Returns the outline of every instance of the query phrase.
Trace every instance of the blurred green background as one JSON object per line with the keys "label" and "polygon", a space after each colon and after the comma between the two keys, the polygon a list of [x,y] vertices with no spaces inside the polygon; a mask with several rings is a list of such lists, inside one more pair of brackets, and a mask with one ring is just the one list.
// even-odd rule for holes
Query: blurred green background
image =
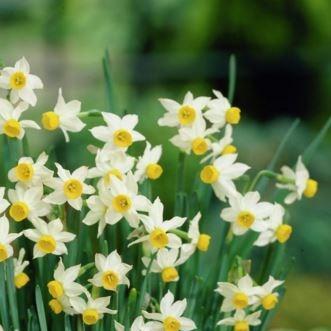
{"label": "blurred green background", "polygon": [[[33,72],[42,77],[46,89],[38,92],[39,102],[31,116],[37,120],[40,113],[51,109],[55,104],[59,87],[63,87],[65,99],[81,99],[84,110],[97,109],[103,110],[107,107],[101,62],[106,47],[109,48],[116,108],[140,114],[140,128],[152,144],[164,143],[165,147],[164,167],[170,175],[175,175],[177,152],[167,141],[174,131],[156,127],[156,122],[163,110],[156,99],[163,97],[182,99],[185,92],[190,89],[195,95],[210,95],[212,87],[227,93],[229,54],[236,53],[238,67],[237,84],[234,103],[242,109],[243,120],[234,132],[241,160],[250,164],[258,171],[267,165],[284,134],[296,117],[303,119],[282,156],[282,163],[292,165],[330,115],[331,92],[331,2],[327,0],[280,1],[254,0],[249,1],[231,0],[120,0],[0,0],[0,62],[10,66],[23,55],[30,61]],[[329,200],[331,179],[331,138],[329,134],[309,165],[313,177],[320,182],[320,194],[312,201],[303,201],[290,208],[295,231],[288,252],[297,259],[287,284],[288,291],[273,327],[303,330],[331,326],[331,259],[331,213]],[[30,133],[29,138],[36,154],[54,141],[58,142],[61,153],[66,154],[70,168],[82,163],[90,165],[93,159],[86,153],[86,145],[92,141],[88,131],[85,135],[73,136],[70,148],[64,147],[62,134]],[[164,176],[158,192],[169,204],[173,203],[173,182]],[[192,169],[197,169],[197,160],[191,157]]]}

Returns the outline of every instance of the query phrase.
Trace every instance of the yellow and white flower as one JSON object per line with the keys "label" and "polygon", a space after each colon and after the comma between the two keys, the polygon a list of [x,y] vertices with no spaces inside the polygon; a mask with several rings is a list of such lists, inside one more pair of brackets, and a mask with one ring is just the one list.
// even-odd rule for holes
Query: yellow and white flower
{"label": "yellow and white flower", "polygon": [[70,298],[66,296],[63,296],[56,299],[54,298],[51,299],[48,304],[53,313],[57,315],[63,312],[69,315],[71,315],[75,314],[75,310],[72,307],[70,300],[72,298]]}
{"label": "yellow and white flower", "polygon": [[8,197],[11,204],[9,210],[9,214],[12,219],[17,222],[23,221],[26,219],[32,221],[44,216],[48,215],[51,209],[49,204],[42,200],[43,196],[43,190],[42,186],[26,187],[18,183],[14,189],[8,189]]}
{"label": "yellow and white flower", "polygon": [[210,159],[214,159],[213,160],[221,155],[229,154],[233,154],[237,152],[236,146],[232,145],[233,139],[232,135],[233,131],[232,126],[230,125],[226,125],[225,130],[224,137],[217,142],[215,142],[211,143],[211,152],[207,156],[202,159],[201,163],[203,163]]}
{"label": "yellow and white flower", "polygon": [[122,284],[130,286],[130,282],[126,275],[133,267],[122,262],[122,258],[115,250],[107,256],[100,254],[95,254],[95,265],[98,271],[93,277],[93,278],[89,280],[93,285],[98,287],[102,287],[107,290],[116,291],[118,286]]}
{"label": "yellow and white flower", "polygon": [[253,245],[261,247],[277,241],[281,243],[285,243],[290,237],[292,233],[292,226],[288,224],[283,223],[285,211],[281,205],[276,203],[274,205],[269,218],[266,223],[267,223],[267,229],[259,234],[259,236]]}
{"label": "yellow and white flower", "polygon": [[274,289],[280,286],[285,282],[283,281],[278,280],[274,279],[271,275],[269,278],[267,282],[263,285],[259,287],[258,295],[259,301],[256,305],[260,305],[266,310],[270,310],[274,308],[277,305],[278,301],[279,294],[276,292],[274,292]]}
{"label": "yellow and white flower", "polygon": [[169,220],[163,221],[163,211],[164,207],[162,203],[158,197],[153,203],[149,211],[149,215],[140,215],[140,218],[147,232],[147,234],[132,242],[129,246],[142,242],[148,242],[152,246],[153,250],[161,249],[166,247],[173,248],[180,248],[182,243],[180,238],[170,231],[180,227],[186,220],[186,218],[178,217],[176,216]]}
{"label": "yellow and white flower", "polygon": [[170,140],[171,143],[189,155],[192,151],[195,155],[203,155],[209,150],[211,143],[210,139],[208,139],[208,136],[217,131],[212,128],[206,129],[206,123],[204,119],[201,119],[194,122],[191,127],[183,127],[179,129],[179,134],[174,136]]}
{"label": "yellow and white flower", "polygon": [[4,197],[5,193],[5,187],[0,187],[0,214],[1,214],[7,209],[10,204]]}
{"label": "yellow and white flower", "polygon": [[[152,261],[152,263],[150,271],[154,273],[160,273],[162,278],[163,282],[167,283],[170,282],[175,282],[179,280],[179,276],[178,272],[176,268],[186,262],[192,254],[191,245],[187,244],[186,243],[185,247],[180,250],[176,248],[172,249],[161,249],[157,252],[156,259]],[[146,268],[149,265],[151,258],[147,257],[143,257],[142,260]]]}
{"label": "yellow and white flower", "polygon": [[28,104],[23,102],[18,103],[15,107],[8,101],[5,99],[0,99],[0,134],[3,134],[10,138],[16,138],[21,140],[25,134],[25,128],[41,129],[34,121],[30,120],[20,120],[21,114],[28,108]]}
{"label": "yellow and white flower", "polygon": [[203,233],[200,233],[199,227],[199,223],[201,218],[201,214],[199,211],[194,217],[190,223],[190,224],[188,232],[188,236],[191,240],[191,244],[200,251],[205,252],[208,250],[210,244],[211,236],[207,234]]}
{"label": "yellow and white flower", "polygon": [[0,218],[0,263],[11,257],[13,254],[13,248],[10,244],[16,239],[22,235],[22,233],[9,233],[9,222],[5,215]]}
{"label": "yellow and white flower", "polygon": [[133,169],[134,163],[134,158],[127,155],[125,152],[117,150],[118,151],[109,151],[109,149],[102,148],[104,149],[98,149],[97,154],[95,160],[95,167],[89,169],[88,178],[97,178],[102,177],[98,184],[98,188],[101,185],[106,187],[110,185],[113,176],[115,176],[119,179],[122,180],[127,173]]}
{"label": "yellow and white flower", "polygon": [[249,166],[239,162],[235,163],[238,155],[236,154],[227,154],[219,157],[215,160],[212,164],[204,166],[200,173],[200,178],[203,182],[207,184],[211,184],[216,195],[220,200],[225,201],[225,199],[238,194],[235,185],[232,181],[243,175],[250,168]]}
{"label": "yellow and white flower", "polygon": [[136,165],[136,170],[134,174],[136,181],[143,182],[147,178],[152,180],[156,180],[162,175],[163,171],[162,167],[159,163],[162,153],[162,146],[160,145],[156,146],[152,148],[150,143],[146,141],[146,146],[143,155],[139,157],[138,161]]}
{"label": "yellow and white flower", "polygon": [[49,170],[45,165],[48,159],[48,155],[44,152],[39,155],[35,163],[31,157],[21,157],[18,162],[16,167],[10,169],[8,173],[8,177],[11,182],[19,182],[23,185],[28,186],[28,187],[41,185],[47,181],[52,177],[54,171]]}
{"label": "yellow and white flower", "polygon": [[107,113],[103,112],[102,114],[103,118],[107,125],[108,126],[98,126],[90,130],[93,136],[97,139],[107,144],[104,147],[113,150],[119,150],[126,151],[134,142],[139,141],[145,140],[144,136],[134,129],[138,122],[138,115],[126,115],[122,118],[116,115],[111,113]]}
{"label": "yellow and white flower", "polygon": [[217,99],[212,99],[208,104],[208,110],[204,114],[205,118],[209,120],[214,126],[218,128],[222,128],[227,123],[233,125],[238,124],[240,120],[240,109],[236,107],[231,107],[231,106],[227,98],[224,97],[221,92],[214,90],[213,91]]}
{"label": "yellow and white flower", "polygon": [[259,292],[259,287],[253,285],[253,280],[249,275],[245,275],[245,276],[238,280],[237,286],[231,283],[225,282],[218,282],[218,286],[215,291],[224,297],[224,299],[221,308],[221,312],[230,312],[234,310],[239,310],[247,308],[247,307],[255,304],[259,301],[257,295]]}
{"label": "yellow and white flower", "polygon": [[50,294],[54,299],[57,299],[66,296],[70,298],[74,297],[79,296],[83,293],[86,293],[86,289],[81,285],[75,281],[78,277],[80,270],[81,265],[76,265],[65,269],[61,258],[57,267],[54,272],[54,279],[47,283],[47,287]]}
{"label": "yellow and white flower", "polygon": [[237,310],[234,315],[233,317],[228,317],[218,322],[217,325],[221,325],[232,326],[234,327],[234,331],[248,331],[250,330],[250,326],[256,326],[261,324],[260,315],[261,315],[261,311],[253,312],[255,313],[248,314],[243,310]]}
{"label": "yellow and white flower", "polygon": [[110,297],[101,297],[94,299],[89,294],[87,302],[80,297],[75,297],[70,299],[71,304],[76,314],[81,314],[83,321],[86,325],[93,325],[97,323],[102,318],[105,313],[110,314],[116,314],[117,311],[107,308],[110,303]]}
{"label": "yellow and white flower", "polygon": [[29,261],[24,261],[25,253],[25,249],[21,248],[19,252],[19,257],[13,259],[14,271],[14,281],[15,287],[19,289],[25,286],[30,280],[29,276],[24,272],[25,268],[29,265]]}
{"label": "yellow and white flower", "polygon": [[44,128],[49,131],[53,131],[59,128],[63,133],[65,137],[66,142],[69,142],[69,137],[68,132],[80,132],[85,126],[78,116],[80,112],[81,108],[81,102],[77,100],[72,100],[66,103],[63,97],[61,87],[59,90],[58,99],[53,111],[49,111],[42,114],[42,124]]}
{"label": "yellow and white flower", "polygon": [[175,331],[186,330],[184,331],[196,330],[197,328],[193,320],[182,316],[187,306],[187,302],[186,299],[178,301],[174,301],[174,296],[169,290],[166,295],[162,299],[160,303],[160,313],[150,313],[146,311],[142,311],[145,318],[155,321],[155,324],[151,326],[151,330],[157,330],[170,331],[177,330]]}
{"label": "yellow and white flower", "polygon": [[267,220],[270,216],[273,209],[273,204],[266,202],[259,202],[260,198],[260,194],[257,192],[247,192],[244,196],[239,193],[235,196],[229,198],[229,203],[231,207],[223,209],[220,216],[225,221],[231,223],[232,228],[232,232],[236,235],[242,235],[246,233],[250,229],[256,232],[262,232],[266,230],[268,226]]}
{"label": "yellow and white flower", "polygon": [[83,201],[82,199],[82,195],[87,194],[93,194],[96,190],[91,186],[84,183],[84,182],[87,177],[88,173],[88,169],[85,165],[75,170],[72,174],[67,170],[63,168],[59,163],[55,163],[57,170],[59,178],[53,178],[48,181],[46,185],[54,189],[54,192],[45,197],[44,201],[52,204],[61,205],[67,202],[71,205],[70,206],[77,210],[81,210]]}
{"label": "yellow and white flower", "polygon": [[48,254],[60,255],[67,254],[67,249],[65,243],[72,241],[77,235],[67,232],[63,231],[63,225],[60,219],[56,219],[48,223],[40,219],[32,222],[36,229],[29,229],[24,231],[24,235],[35,243],[33,253],[34,258],[42,257]]}
{"label": "yellow and white flower", "polygon": [[139,224],[139,217],[138,211],[147,211],[150,206],[150,202],[147,198],[143,196],[138,194],[138,187],[137,183],[134,178],[133,174],[129,172],[123,181],[119,180],[116,176],[112,178],[112,184],[109,189],[111,196],[111,203],[108,207],[107,212],[105,216],[108,224],[115,224],[119,221],[124,217],[128,222],[130,226],[136,228]]}
{"label": "yellow and white flower", "polygon": [[200,97],[194,98],[192,92],[187,92],[182,103],[182,104],[170,99],[166,99],[162,98],[159,100],[163,107],[165,108],[166,112],[163,117],[158,120],[158,125],[161,126],[177,127],[178,126],[190,126],[197,120],[202,120],[202,111],[208,103],[210,99],[209,97]]}
{"label": "yellow and white flower", "polygon": [[297,200],[301,200],[303,194],[307,198],[313,198],[317,192],[318,188],[318,182],[310,178],[309,172],[305,166],[302,161],[302,157],[300,156],[297,161],[294,172],[289,166],[283,166],[281,169],[282,174],[285,179],[291,181],[290,183],[277,183],[276,186],[283,189],[289,190],[290,192],[285,199],[285,204],[291,204]]}
{"label": "yellow and white flower", "polygon": [[20,99],[28,103],[33,106],[36,106],[37,98],[34,92],[34,89],[43,89],[43,84],[39,77],[30,73],[30,68],[29,64],[25,58],[25,56],[15,63],[15,67],[6,67],[1,70],[0,75],[0,87],[5,89],[10,90],[10,101],[14,103],[18,102]]}

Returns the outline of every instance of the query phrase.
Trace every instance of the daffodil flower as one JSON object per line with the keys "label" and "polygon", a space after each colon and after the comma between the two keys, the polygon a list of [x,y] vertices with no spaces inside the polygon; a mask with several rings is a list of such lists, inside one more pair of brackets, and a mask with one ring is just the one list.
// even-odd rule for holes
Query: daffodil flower
{"label": "daffodil flower", "polygon": [[206,252],[208,249],[210,244],[211,236],[207,234],[203,233],[200,233],[199,227],[199,223],[201,218],[201,214],[199,211],[194,217],[190,223],[188,234],[189,239],[191,239],[191,243],[194,247],[203,252]]}
{"label": "daffodil flower", "polygon": [[14,281],[15,287],[19,289],[25,286],[30,280],[29,276],[24,272],[24,271],[29,264],[31,262],[27,261],[24,261],[25,253],[26,253],[24,248],[21,248],[19,252],[19,257],[13,259],[14,271]]}
{"label": "daffodil flower", "polygon": [[260,305],[266,310],[270,310],[274,308],[278,302],[278,300],[279,294],[273,290],[278,287],[280,286],[285,282],[283,281],[277,280],[271,276],[269,276],[269,278],[267,282],[263,285],[259,287],[258,296],[259,300],[257,306]]}
{"label": "daffodil flower", "polygon": [[15,104],[20,100],[22,100],[33,106],[35,106],[37,102],[37,98],[34,92],[35,89],[43,89],[43,84],[39,77],[30,73],[30,66],[25,57],[23,57],[15,63],[15,67],[6,67],[1,70],[0,75],[0,87],[5,89],[10,90],[10,101]]}
{"label": "daffodil flower", "polygon": [[261,311],[253,312],[255,313],[248,314],[243,310],[237,310],[234,315],[233,317],[228,317],[219,321],[216,325],[234,326],[234,331],[248,331],[250,330],[250,326],[256,326],[261,324],[260,315],[261,315]]}
{"label": "daffodil flower", "polygon": [[41,129],[34,121],[30,120],[20,120],[21,114],[28,108],[28,104],[23,102],[18,103],[15,107],[8,101],[5,99],[0,99],[0,134],[3,134],[10,138],[16,138],[21,140],[25,134],[25,128]]}

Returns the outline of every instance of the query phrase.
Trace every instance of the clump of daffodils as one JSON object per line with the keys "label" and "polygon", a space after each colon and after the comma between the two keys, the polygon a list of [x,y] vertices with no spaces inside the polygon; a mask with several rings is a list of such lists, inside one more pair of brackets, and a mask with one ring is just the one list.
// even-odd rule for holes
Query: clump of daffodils
{"label": "clump of daffodils", "polygon": [[[64,101],[65,92],[60,88],[56,105],[42,114],[38,123],[29,119],[30,107],[37,104],[37,90],[44,88],[41,79],[31,73],[27,59],[23,58],[12,67],[4,67],[0,73],[0,88],[4,89],[7,98],[0,99],[0,133],[3,137],[4,148],[9,154],[5,156],[6,185],[0,188],[0,277],[0,304],[3,308],[9,299],[9,309],[0,309],[0,323],[7,330],[27,326],[42,329],[49,323],[66,330],[83,329],[83,325],[98,326],[98,330],[165,331],[214,330],[227,325],[237,331],[249,331],[251,327],[265,327],[269,312],[278,305],[284,292],[284,276],[273,262],[280,259],[274,254],[290,239],[293,230],[286,206],[304,197],[311,198],[317,193],[318,184],[310,175],[300,156],[294,169],[284,165],[279,173],[268,171],[268,176],[276,180],[275,188],[286,192],[285,200],[271,200],[255,186],[259,177],[249,180],[249,166],[240,161],[240,150],[234,143],[233,132],[240,123],[242,111],[218,91],[213,91],[213,97],[195,96],[189,91],[181,102],[169,99],[159,99],[165,111],[158,121],[159,126],[169,126],[175,131],[170,141],[180,152],[177,187],[162,160],[162,145],[153,146],[139,131],[139,116],[134,114],[119,115],[107,112],[83,111],[79,100]],[[43,129],[45,134],[61,129],[67,144],[71,135],[79,135],[88,125],[83,121],[90,116],[99,117],[100,124],[87,130],[92,142],[86,153],[92,152],[93,163],[71,168],[60,158],[43,150],[38,156],[29,155],[26,142],[26,135],[30,129]],[[162,176],[174,183],[176,193],[175,212],[154,192]],[[261,250],[268,246],[267,260],[258,274],[252,271],[249,255],[254,246]],[[185,159],[192,154],[199,159],[200,169],[188,186],[185,182]],[[208,219],[211,197],[218,212],[217,219]],[[210,229],[212,222],[219,223],[222,233]],[[15,304],[21,292],[25,294],[19,305]],[[243,190],[242,182],[248,178],[249,182]]]}

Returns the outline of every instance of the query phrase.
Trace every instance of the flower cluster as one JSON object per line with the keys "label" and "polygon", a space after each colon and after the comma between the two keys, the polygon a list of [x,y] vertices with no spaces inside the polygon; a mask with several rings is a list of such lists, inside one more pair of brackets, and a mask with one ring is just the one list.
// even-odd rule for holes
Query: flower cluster
{"label": "flower cluster", "polygon": [[[201,253],[208,251],[212,236],[200,231],[200,223],[204,216],[200,211],[192,215],[166,217],[161,199],[151,194],[151,182],[156,180],[164,173],[161,164],[162,146],[152,146],[136,128],[139,120],[138,115],[128,114],[122,117],[111,113],[103,112],[98,114],[105,124],[89,129],[97,144],[87,147],[95,159],[92,167],[82,166],[72,171],[65,169],[59,162],[50,162],[49,157],[44,151],[36,159],[24,154],[17,158],[16,164],[7,169],[8,187],[0,189],[0,264],[14,256],[14,240],[19,251],[18,257],[13,259],[13,281],[17,289],[21,289],[31,282],[35,283],[31,261],[25,260],[26,250],[22,246],[23,236],[33,242],[33,259],[45,259],[56,256],[56,263],[51,278],[43,279],[48,291],[49,307],[54,314],[80,315],[86,325],[95,325],[107,314],[114,315],[114,326],[117,331],[125,330],[131,324],[131,331],[173,331],[198,329],[193,319],[183,316],[187,306],[187,300],[175,301],[175,285],[185,274],[183,266]],[[170,141],[185,154],[193,153],[201,158],[202,168],[199,177],[204,184],[211,185],[216,197],[226,205],[220,212],[220,219],[230,224],[228,238],[256,232],[254,246],[265,246],[277,242],[284,244],[291,236],[292,228],[285,220],[285,209],[281,204],[262,201],[260,194],[253,185],[243,193],[239,193],[236,181],[248,172],[249,166],[238,161],[238,150],[233,144],[233,127],[239,123],[241,115],[240,108],[234,107],[219,91],[214,91],[215,98],[197,97],[188,92],[181,103],[168,99],[159,99],[166,111],[158,125],[173,127],[179,130]],[[81,120],[90,114],[81,112],[81,103],[76,100],[65,102],[61,88],[54,110],[42,113],[41,126],[30,120],[19,119],[37,100],[34,90],[44,88],[41,80],[30,72],[30,66],[23,57],[12,67],[2,68],[0,75],[0,87],[8,91],[8,99],[0,99],[0,132],[8,139],[20,142],[25,134],[25,128],[44,129],[48,131],[61,130],[69,143],[69,133],[82,131],[86,124]],[[223,296],[220,312],[228,314],[218,325],[233,325],[236,331],[247,331],[249,327],[260,324],[260,306],[265,310],[273,309],[278,301],[278,293],[273,291],[284,283],[271,277],[264,285],[258,287],[248,274],[234,283],[219,282],[216,291]],[[311,198],[317,193],[317,182],[311,178],[300,157],[294,170],[284,166],[279,174],[271,173],[277,182],[277,187],[289,191],[284,203],[289,204],[305,196]],[[116,301],[121,293],[134,293],[132,286],[133,273],[142,281],[133,321],[118,321],[119,307]],[[160,285],[158,299],[147,285],[149,276],[155,277]],[[109,252],[109,244],[116,245],[106,237],[107,230],[114,234],[111,238],[128,242]],[[81,260],[72,258],[84,244],[90,246],[90,253]],[[131,147],[138,142],[146,147],[141,154],[134,157]],[[138,252],[135,260],[129,260],[125,253],[128,249]],[[120,230],[127,234],[126,239],[119,235]],[[12,234],[10,228],[19,230]]]}

